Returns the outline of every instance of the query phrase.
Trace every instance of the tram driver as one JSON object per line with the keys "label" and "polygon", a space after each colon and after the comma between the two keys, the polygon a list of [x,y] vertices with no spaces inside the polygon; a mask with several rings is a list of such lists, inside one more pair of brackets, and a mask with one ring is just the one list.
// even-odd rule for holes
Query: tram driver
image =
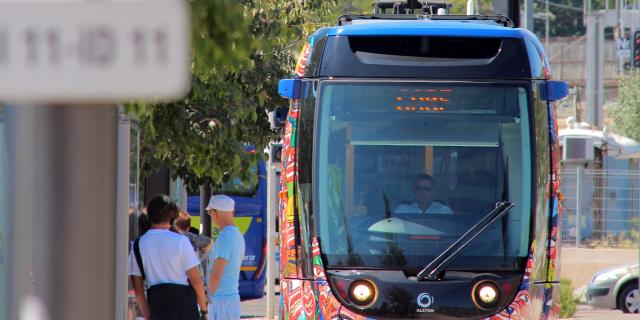
{"label": "tram driver", "polygon": [[414,213],[437,214],[453,214],[453,211],[448,206],[433,199],[434,187],[434,178],[427,174],[422,174],[417,176],[414,182],[414,201],[399,204],[393,213]]}

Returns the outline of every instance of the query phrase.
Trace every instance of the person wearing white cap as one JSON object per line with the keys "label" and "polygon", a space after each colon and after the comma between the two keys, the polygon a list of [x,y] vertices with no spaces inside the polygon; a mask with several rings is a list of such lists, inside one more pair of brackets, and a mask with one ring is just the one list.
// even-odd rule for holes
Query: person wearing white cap
{"label": "person wearing white cap", "polygon": [[240,298],[238,289],[240,269],[245,250],[245,244],[243,235],[235,225],[233,220],[235,201],[226,195],[221,194],[212,196],[206,209],[208,214],[212,217],[212,221],[221,231],[214,243],[210,256],[211,265],[207,285],[210,304],[209,311],[209,320],[227,320],[240,319],[241,314],[240,307]]}

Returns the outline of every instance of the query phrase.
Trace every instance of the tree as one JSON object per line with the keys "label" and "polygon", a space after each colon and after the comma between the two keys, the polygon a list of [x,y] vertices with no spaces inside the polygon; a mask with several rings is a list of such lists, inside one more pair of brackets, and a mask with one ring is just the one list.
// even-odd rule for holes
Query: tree
{"label": "tree", "polygon": [[640,71],[635,70],[623,77],[620,81],[619,91],[619,95],[616,101],[608,111],[610,121],[608,121],[613,132],[626,136],[640,142]]}
{"label": "tree", "polygon": [[[583,21],[583,14],[581,10],[583,7],[583,0],[550,0],[550,37],[565,36],[584,35],[586,30]],[[347,12],[356,13],[371,13],[373,0],[346,0],[341,3],[342,8]],[[475,0],[478,10],[477,14],[484,15],[494,15],[493,4],[493,0]],[[467,0],[450,0],[445,2],[452,3],[450,14],[455,14],[462,15],[466,14]],[[534,30],[539,35],[544,35],[545,29],[545,19],[536,18],[534,21]],[[545,0],[534,0],[534,13],[545,13],[546,8],[545,4]],[[596,0],[592,2],[592,10],[598,10],[606,8],[604,0]],[[521,10],[523,10],[523,3],[521,3]]]}
{"label": "tree", "polygon": [[[346,0],[342,2],[342,7],[345,13],[350,12],[350,13],[359,14],[364,13],[371,14],[373,10],[373,0]],[[466,0],[451,0],[445,2],[452,3],[451,14],[466,14]],[[486,14],[485,1],[492,6],[492,1],[490,4],[485,0],[482,4],[483,10],[482,9],[483,14]]]}
{"label": "tree", "polygon": [[[270,128],[266,112],[279,107],[287,106],[288,102],[277,95],[277,81],[281,78],[292,76],[296,56],[310,32],[333,21],[334,15],[331,10],[335,4],[331,1],[267,0],[238,1],[222,0],[192,0],[193,48],[192,87],[186,98],[178,102],[150,105],[133,105],[129,108],[140,117],[142,130],[141,149],[141,160],[143,174],[162,167],[169,168],[174,177],[181,177],[192,187],[209,181],[215,184],[222,182],[225,173],[236,176],[246,181],[250,176],[247,169],[262,155],[262,151],[270,140],[277,136]],[[248,145],[257,152],[250,152]]]}
{"label": "tree", "polygon": [[[560,37],[580,35],[585,34],[586,29],[584,25],[582,9],[583,5],[583,0],[550,0],[549,12],[550,16],[549,31],[550,37]],[[541,37],[544,37],[545,31],[545,24],[546,20],[542,14],[540,19],[534,18],[534,27],[535,33]],[[544,14],[546,10],[546,0],[534,0],[534,9],[536,13]],[[598,1],[594,1],[592,5],[597,6]]]}

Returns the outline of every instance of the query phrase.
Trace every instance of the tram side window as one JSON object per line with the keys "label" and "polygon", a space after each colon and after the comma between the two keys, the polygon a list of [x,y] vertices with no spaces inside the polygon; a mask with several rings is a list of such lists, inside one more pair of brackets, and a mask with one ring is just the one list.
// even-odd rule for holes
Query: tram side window
{"label": "tram side window", "polygon": [[[300,253],[303,257],[298,261],[301,261],[301,269],[304,277],[313,277],[313,270],[311,254],[312,254],[311,240],[313,235],[310,226],[310,222],[313,218],[312,184],[312,166],[299,166],[298,184],[301,202],[297,203],[299,214],[299,223],[296,227],[296,236],[299,237]],[[299,139],[297,140],[299,156],[299,161],[302,163],[312,164],[312,159],[314,116],[317,81],[303,81],[303,99],[298,122]]]}

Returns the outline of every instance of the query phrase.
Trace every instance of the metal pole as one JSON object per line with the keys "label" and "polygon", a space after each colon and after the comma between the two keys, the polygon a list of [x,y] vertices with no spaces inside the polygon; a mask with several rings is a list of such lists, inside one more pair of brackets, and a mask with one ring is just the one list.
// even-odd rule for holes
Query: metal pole
{"label": "metal pole", "polygon": [[115,304],[115,319],[127,319],[128,295],[128,290],[129,224],[129,216],[130,200],[129,195],[131,171],[130,173],[131,143],[131,123],[124,113],[124,108],[119,107],[119,120],[117,138],[117,202],[116,225],[116,273]]}
{"label": "metal pole", "polygon": [[578,165],[577,169],[576,182],[576,247],[578,248],[580,247],[581,237],[581,194],[582,190],[581,186],[582,182],[582,167]]}
{"label": "metal pole", "polygon": [[587,27],[587,23],[588,17],[591,13],[592,9],[592,5],[591,1],[593,0],[583,0],[583,25]]}
{"label": "metal pole", "polygon": [[559,79],[564,79],[564,66],[563,68],[564,60],[564,45],[561,45],[560,48],[560,54],[559,73]]}
{"label": "metal pole", "polygon": [[549,8],[549,0],[546,0],[545,5],[546,3],[546,11],[545,18],[546,16],[545,23],[545,48],[547,56],[551,56],[551,51],[549,45],[549,33],[550,35],[549,26],[549,17],[550,13]]}
{"label": "metal pole", "polygon": [[200,233],[205,235],[211,237],[212,233],[212,229],[211,218],[205,210],[210,198],[212,194],[210,182],[208,180],[200,186],[200,214],[201,220]]}
{"label": "metal pole", "polygon": [[467,0],[466,15],[475,15],[475,7],[474,0]]}
{"label": "metal pole", "polygon": [[9,170],[12,175],[9,194],[8,237],[8,309],[8,319],[50,319],[81,320],[90,319],[115,320],[117,262],[117,219],[117,113],[116,107],[111,105],[42,106],[12,106],[7,109]]}
{"label": "metal pole", "polygon": [[7,288],[7,276],[4,258],[6,258],[4,248],[6,247],[5,243],[7,234],[7,222],[6,218],[8,211],[7,199],[9,183],[9,174],[6,151],[7,149],[5,142],[6,138],[4,114],[4,110],[2,106],[0,106],[0,222],[0,238],[3,238],[0,241],[0,265],[0,318],[4,319],[9,317],[8,316],[6,304],[8,299]]}
{"label": "metal pole", "polygon": [[534,10],[533,4],[533,0],[524,0],[524,28],[530,30],[528,31],[534,32],[533,16]]}
{"label": "metal pole", "polygon": [[598,64],[597,64],[596,92],[597,100],[596,98],[595,113],[595,122],[592,124],[598,129],[602,129],[604,118],[604,93],[605,95],[604,86],[605,58],[605,36],[604,38],[606,20],[604,16],[599,15],[597,19],[597,30],[596,51]]}
{"label": "metal pole", "polygon": [[624,17],[625,7],[624,0],[620,0],[620,3],[618,7],[619,21],[619,28],[620,32],[619,34],[620,38],[625,39],[625,34],[626,36],[625,29]]}
{"label": "metal pole", "polygon": [[585,77],[586,93],[586,121],[595,126],[597,119],[597,76],[598,52],[597,48],[598,30],[595,15],[587,15],[587,28],[586,32],[587,40],[587,64]]}
{"label": "metal pole", "polygon": [[277,203],[278,197],[276,193],[277,188],[276,187],[277,179],[275,163],[270,159],[269,161],[267,177],[268,177],[267,202],[268,207],[267,212],[267,253],[266,257],[267,261],[266,290],[266,299],[267,319],[274,319],[274,304],[275,292],[274,288],[275,284],[275,235],[275,218],[277,214]]}

